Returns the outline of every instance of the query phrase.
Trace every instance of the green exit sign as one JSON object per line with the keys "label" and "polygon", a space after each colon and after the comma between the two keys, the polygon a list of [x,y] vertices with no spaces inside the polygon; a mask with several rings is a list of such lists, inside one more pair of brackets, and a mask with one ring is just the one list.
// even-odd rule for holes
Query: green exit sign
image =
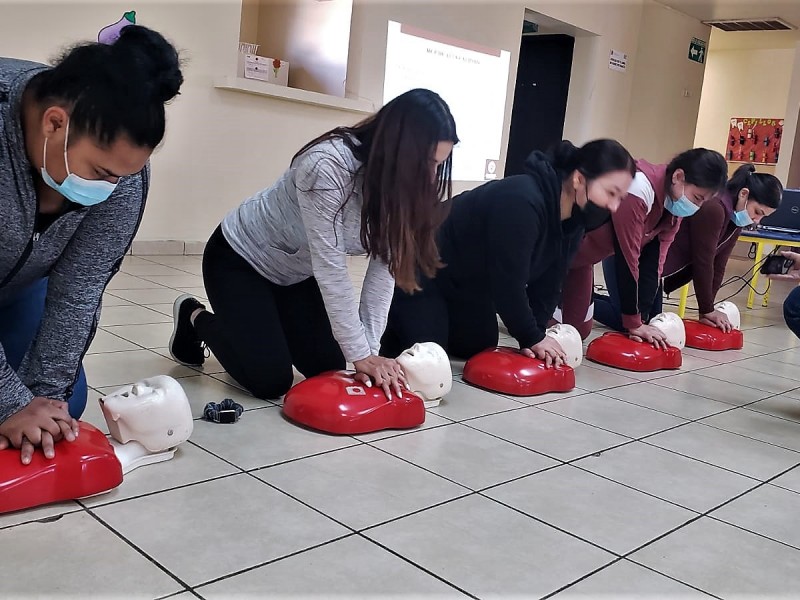
{"label": "green exit sign", "polygon": [[706,42],[697,38],[693,38],[689,46],[688,59],[701,64],[704,63],[707,50],[706,49]]}

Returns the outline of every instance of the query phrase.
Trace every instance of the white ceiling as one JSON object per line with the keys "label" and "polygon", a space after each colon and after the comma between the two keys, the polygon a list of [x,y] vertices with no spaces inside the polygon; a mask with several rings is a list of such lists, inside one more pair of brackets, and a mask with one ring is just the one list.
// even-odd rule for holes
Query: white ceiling
{"label": "white ceiling", "polygon": [[779,17],[790,23],[796,27],[800,27],[800,0],[656,0],[661,3],[681,11],[702,21],[715,19],[762,18]]}
{"label": "white ceiling", "polygon": [[779,17],[798,29],[790,31],[751,32],[725,32],[716,28],[712,30],[712,37],[710,46],[714,49],[785,48],[794,47],[800,40],[800,0],[655,0],[662,4],[680,11],[701,21],[724,19],[763,19]]}

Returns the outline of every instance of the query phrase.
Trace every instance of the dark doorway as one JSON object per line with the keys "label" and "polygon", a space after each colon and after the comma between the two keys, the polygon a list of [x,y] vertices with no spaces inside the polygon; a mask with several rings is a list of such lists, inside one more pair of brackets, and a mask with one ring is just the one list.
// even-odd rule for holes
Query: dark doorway
{"label": "dark doorway", "polygon": [[533,150],[545,151],[562,139],[573,57],[574,37],[555,33],[554,35],[524,35],[521,41],[520,52],[505,171],[506,176],[523,173],[525,159]]}

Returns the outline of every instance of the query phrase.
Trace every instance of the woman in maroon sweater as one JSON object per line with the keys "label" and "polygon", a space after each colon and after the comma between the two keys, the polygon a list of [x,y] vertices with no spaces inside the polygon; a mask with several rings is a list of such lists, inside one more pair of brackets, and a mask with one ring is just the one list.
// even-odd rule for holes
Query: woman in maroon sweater
{"label": "woman in maroon sweater", "polygon": [[724,331],[730,331],[731,325],[724,313],[714,309],[714,302],[723,280],[727,262],[743,227],[759,222],[762,218],[771,214],[778,208],[783,192],[782,184],[774,175],[758,173],[752,164],[745,164],[738,168],[729,181],[724,192],[704,204],[693,218],[684,220],[668,253],[664,268],[663,290],[668,294],[693,281],[701,322],[718,327]]}
{"label": "woman in maroon sweater", "polygon": [[[637,161],[638,171],[627,197],[608,223],[586,235],[576,256],[573,260],[563,288],[561,316],[556,312],[555,319],[576,327],[584,339],[590,334],[595,313],[601,322],[606,323],[606,318],[600,316],[600,310],[609,317],[622,314],[618,328],[626,330],[632,338],[649,342],[660,347],[666,346],[665,336],[660,330],[647,324],[658,289],[658,284],[668,249],[677,232],[682,217],[692,216],[705,201],[724,187],[727,175],[727,164],[719,152],[698,148],[681,153],[667,165],[654,165],[642,160]],[[613,256],[617,276],[615,281],[607,282],[609,297],[593,298],[593,265]]]}

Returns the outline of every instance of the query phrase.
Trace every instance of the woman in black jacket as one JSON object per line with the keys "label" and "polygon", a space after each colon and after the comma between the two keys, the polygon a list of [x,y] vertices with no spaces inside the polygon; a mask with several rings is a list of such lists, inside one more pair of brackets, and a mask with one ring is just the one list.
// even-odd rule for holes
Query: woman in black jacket
{"label": "woman in black jacket", "polygon": [[435,341],[454,356],[467,359],[481,351],[497,345],[499,336],[497,318],[498,314],[524,354],[545,360],[548,365],[562,364],[565,355],[557,341],[545,336],[545,329],[557,306],[568,265],[586,229],[594,228],[609,218],[624,197],[635,173],[635,161],[623,146],[612,140],[595,140],[578,149],[566,140],[548,155],[535,151],[526,161],[526,173],[487,183],[453,198],[451,211],[439,234],[439,247],[444,267],[433,280],[424,281],[422,292],[411,295],[395,289],[386,332],[382,339],[382,355],[393,357],[417,342]]}

